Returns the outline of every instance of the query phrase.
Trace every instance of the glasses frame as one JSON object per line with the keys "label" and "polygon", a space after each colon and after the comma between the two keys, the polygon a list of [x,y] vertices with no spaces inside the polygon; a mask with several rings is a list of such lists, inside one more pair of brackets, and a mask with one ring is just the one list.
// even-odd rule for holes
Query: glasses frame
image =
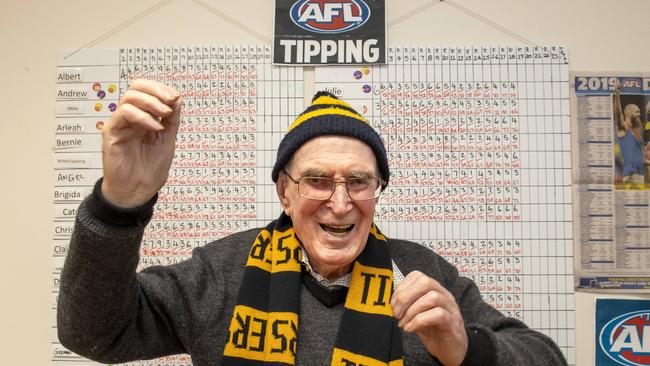
{"label": "glasses frame", "polygon": [[[378,192],[375,197],[363,199],[355,199],[351,197],[348,189],[347,184],[348,180],[337,181],[332,178],[326,177],[320,177],[302,176],[297,180],[292,177],[286,170],[287,169],[282,169],[282,172],[294,183],[298,185],[298,192],[301,197],[308,199],[320,201],[325,201],[330,200],[336,190],[336,186],[339,184],[344,184],[345,190],[347,195],[350,200],[355,201],[366,201],[378,198],[384,190],[386,183],[382,178],[376,177],[370,177],[378,180],[380,184],[380,188]],[[320,178],[331,179],[333,183],[333,187],[330,194],[327,198],[320,199],[316,198],[308,197],[302,194],[300,187],[300,181],[305,178]]]}

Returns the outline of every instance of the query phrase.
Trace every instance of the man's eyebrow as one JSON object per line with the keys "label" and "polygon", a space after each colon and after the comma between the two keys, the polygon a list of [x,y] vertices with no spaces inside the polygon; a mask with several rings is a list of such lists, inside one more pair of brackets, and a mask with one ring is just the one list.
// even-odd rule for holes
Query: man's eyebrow
{"label": "man's eyebrow", "polygon": [[371,178],[376,176],[373,172],[365,171],[354,171],[347,175],[348,178]]}
{"label": "man's eyebrow", "polygon": [[[332,175],[327,173],[321,169],[315,168],[309,168],[303,172],[301,176],[318,177],[331,177]],[[348,178],[369,178],[376,177],[376,174],[373,172],[360,170],[358,171],[353,171],[345,175],[347,179]]]}
{"label": "man's eyebrow", "polygon": [[309,168],[302,173],[302,176],[317,177],[327,177],[328,175],[322,170],[315,168]]}

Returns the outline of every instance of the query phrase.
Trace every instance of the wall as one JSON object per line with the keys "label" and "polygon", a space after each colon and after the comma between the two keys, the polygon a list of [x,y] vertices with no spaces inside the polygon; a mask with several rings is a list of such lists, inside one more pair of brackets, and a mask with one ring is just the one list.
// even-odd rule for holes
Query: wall
{"label": "wall", "polygon": [[[1,317],[0,354],[1,363],[9,365],[49,365],[53,313],[50,308],[52,277],[51,273],[50,236],[52,224],[51,184],[55,78],[58,50],[79,48],[105,34],[95,47],[137,46],[155,44],[192,44],[259,43],[259,39],[190,0],[140,1],[115,0],[108,2],[65,0],[41,2],[22,0],[3,0],[0,4],[0,47],[3,55],[1,65],[0,110],[4,118],[0,123],[0,156],[1,162],[0,197],[3,207],[0,213],[5,263],[0,268]],[[569,48],[571,71],[649,71],[650,49],[647,44],[648,26],[646,20],[650,10],[650,2],[646,0],[628,0],[623,3],[600,0],[561,1],[453,0],[458,4],[537,44],[559,44]],[[521,42],[446,3],[435,3],[407,19],[388,28],[388,45],[442,45],[521,44]],[[269,39],[273,36],[273,2],[268,0],[226,1],[222,0],[206,0],[206,4],[249,26]],[[594,294],[576,294],[577,344],[577,365],[592,365],[594,357]],[[388,23],[430,2],[422,0],[399,1],[387,0]],[[151,13],[106,35],[111,30],[156,4],[163,5]],[[311,94],[312,84],[306,83],[306,95]],[[313,71],[307,70],[306,81],[313,77]]]}

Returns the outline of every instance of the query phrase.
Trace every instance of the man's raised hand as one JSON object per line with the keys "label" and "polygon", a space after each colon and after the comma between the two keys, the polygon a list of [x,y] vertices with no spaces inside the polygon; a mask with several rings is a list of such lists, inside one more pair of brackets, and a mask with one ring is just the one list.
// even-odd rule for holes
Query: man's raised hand
{"label": "man's raised hand", "polygon": [[177,132],[180,124],[180,113],[182,101],[178,91],[161,83],[147,80],[135,80],[124,94],[117,109],[103,129],[102,145],[103,151],[103,172],[102,193],[109,202],[124,208],[134,207],[146,203],[159,191],[166,182],[173,157]]}

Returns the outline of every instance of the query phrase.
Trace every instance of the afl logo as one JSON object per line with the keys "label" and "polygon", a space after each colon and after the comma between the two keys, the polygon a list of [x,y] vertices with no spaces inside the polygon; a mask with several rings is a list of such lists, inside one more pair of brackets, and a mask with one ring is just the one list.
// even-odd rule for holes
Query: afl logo
{"label": "afl logo", "polygon": [[362,0],[297,0],[290,10],[290,16],[292,20],[298,27],[311,32],[326,34],[331,34],[347,32],[358,28],[367,22],[370,17],[370,7]]}
{"label": "afl logo", "polygon": [[609,321],[602,329],[599,336],[599,346],[604,353],[613,360],[622,365],[631,366],[637,366],[650,365],[650,310],[642,310],[623,314]]}

